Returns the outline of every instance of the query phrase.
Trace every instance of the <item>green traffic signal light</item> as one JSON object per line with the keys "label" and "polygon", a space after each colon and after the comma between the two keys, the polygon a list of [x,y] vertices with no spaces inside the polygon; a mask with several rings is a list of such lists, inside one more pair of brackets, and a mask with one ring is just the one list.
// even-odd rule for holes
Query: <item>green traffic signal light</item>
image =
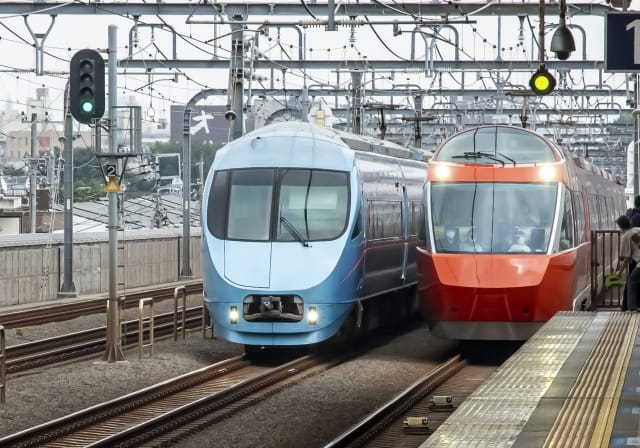
{"label": "green traffic signal light", "polygon": [[548,71],[543,63],[535,73],[534,73],[529,82],[529,85],[533,92],[538,95],[547,95],[553,91],[556,85],[556,80]]}
{"label": "green traffic signal light", "polygon": [[92,101],[86,101],[86,100],[81,103],[81,109],[84,113],[88,114],[92,113],[94,109],[94,105]]}

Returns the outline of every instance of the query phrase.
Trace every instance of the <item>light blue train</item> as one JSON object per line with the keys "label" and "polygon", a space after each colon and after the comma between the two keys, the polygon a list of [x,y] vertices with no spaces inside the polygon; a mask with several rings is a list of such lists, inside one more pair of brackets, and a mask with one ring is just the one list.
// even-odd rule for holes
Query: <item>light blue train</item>
{"label": "light blue train", "polygon": [[[361,332],[377,326],[380,322],[407,312],[414,305],[415,294],[411,292],[416,283],[416,248],[421,220],[421,200],[426,171],[426,153],[407,149],[393,143],[298,122],[288,122],[266,126],[237,139],[218,151],[205,183],[202,206],[202,256],[205,303],[212,317],[216,334],[227,340],[254,348],[260,346],[292,346],[314,344],[336,336]],[[387,294],[394,291],[409,292],[405,294]]]}

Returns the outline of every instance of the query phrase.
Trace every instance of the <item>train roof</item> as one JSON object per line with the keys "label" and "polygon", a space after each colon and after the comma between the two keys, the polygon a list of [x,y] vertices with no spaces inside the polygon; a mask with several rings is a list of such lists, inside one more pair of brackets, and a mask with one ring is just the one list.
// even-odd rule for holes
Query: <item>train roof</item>
{"label": "train roof", "polygon": [[564,161],[571,161],[578,169],[586,171],[614,183],[621,184],[619,180],[606,171],[555,142],[532,130],[509,125],[487,125],[467,128],[451,136],[436,149],[433,160],[467,164],[500,164],[504,166],[531,165]]}
{"label": "train roof", "polygon": [[287,137],[293,135],[299,135],[303,133],[310,133],[316,138],[332,141],[338,140],[353,150],[386,155],[398,158],[428,161],[433,153],[430,151],[418,148],[406,147],[390,141],[378,139],[370,136],[353,134],[329,128],[319,126],[306,122],[291,121],[287,122],[275,123],[255,130],[245,136],[246,138],[269,137]]}
{"label": "train roof", "polygon": [[396,143],[368,136],[352,134],[343,131],[331,130],[348,146],[354,150],[377,153],[391,156],[399,158],[412,159],[424,161],[428,161],[434,153],[418,148],[404,147]]}

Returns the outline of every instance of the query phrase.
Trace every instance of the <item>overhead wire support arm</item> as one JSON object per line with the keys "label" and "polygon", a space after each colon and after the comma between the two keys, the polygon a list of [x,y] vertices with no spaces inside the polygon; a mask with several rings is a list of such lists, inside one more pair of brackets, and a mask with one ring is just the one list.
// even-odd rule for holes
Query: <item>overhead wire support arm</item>
{"label": "overhead wire support arm", "polygon": [[34,41],[34,47],[36,51],[35,72],[37,76],[42,76],[44,73],[44,43],[55,23],[56,15],[50,15],[51,21],[47,30],[44,34],[40,33],[34,33],[30,26],[28,22],[28,15],[24,15],[24,21],[26,26]]}
{"label": "overhead wire support arm", "polygon": [[191,237],[191,210],[190,197],[191,175],[191,132],[190,134],[191,115],[198,101],[206,98],[211,95],[215,95],[217,91],[214,89],[206,89],[197,93],[186,103],[183,118],[183,147],[182,158],[183,168],[182,173],[183,188],[182,192],[183,206],[182,264],[180,275],[181,278],[190,278],[192,274],[190,261],[191,257],[190,243]]}
{"label": "overhead wire support arm", "polygon": [[[136,23],[130,28],[129,33],[129,46],[128,44],[129,51],[128,55],[129,59],[133,59],[133,51],[135,36],[139,28],[151,28],[153,32],[154,28],[165,29],[170,31],[172,35],[172,55],[174,60],[177,60],[177,33],[174,28],[170,25],[162,23],[151,23],[149,24],[145,23],[141,23],[136,21]],[[174,82],[178,82],[178,73],[174,73]]]}

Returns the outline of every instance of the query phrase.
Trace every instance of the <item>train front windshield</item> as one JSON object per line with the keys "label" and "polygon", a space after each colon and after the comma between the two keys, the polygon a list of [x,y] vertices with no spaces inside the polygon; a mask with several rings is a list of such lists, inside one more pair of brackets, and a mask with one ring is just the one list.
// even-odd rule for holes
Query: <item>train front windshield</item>
{"label": "train front windshield", "polygon": [[541,183],[474,183],[432,182],[430,190],[431,229],[436,252],[469,253],[544,253],[548,250],[556,206],[558,185]]}
{"label": "train front windshield", "polygon": [[216,172],[212,185],[208,211],[208,227],[213,235],[222,239],[250,241],[297,241],[306,245],[309,241],[329,240],[337,238],[346,230],[349,206],[349,173],[323,170],[272,168],[255,168],[249,169],[223,170]]}

